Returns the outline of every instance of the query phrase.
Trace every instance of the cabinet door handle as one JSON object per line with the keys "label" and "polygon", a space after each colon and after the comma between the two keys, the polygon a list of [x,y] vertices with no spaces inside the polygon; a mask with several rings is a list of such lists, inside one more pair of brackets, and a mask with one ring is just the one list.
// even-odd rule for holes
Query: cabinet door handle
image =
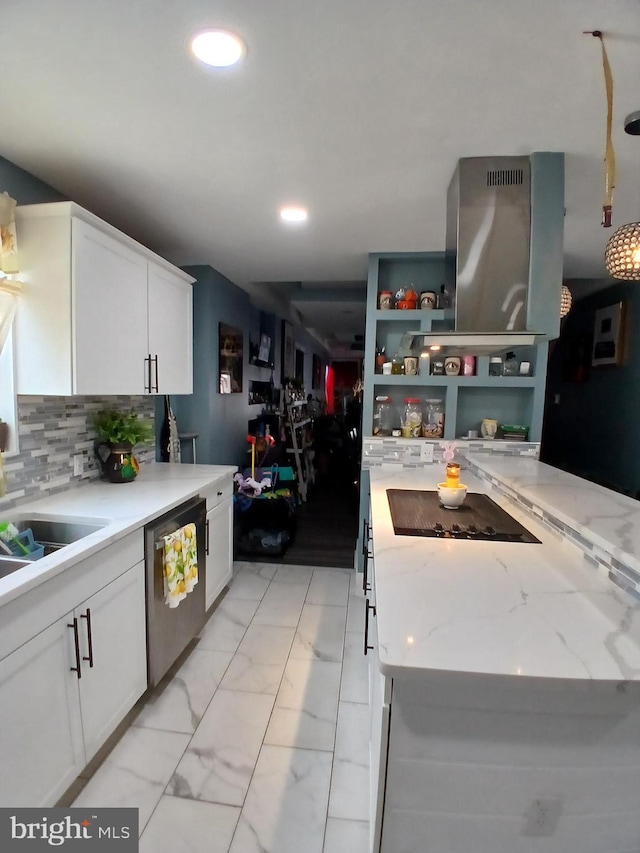
{"label": "cabinet door handle", "polygon": [[376,616],[376,609],[375,605],[370,605],[370,601],[367,597],[365,600],[365,615],[364,638],[364,655],[368,655],[368,650],[373,650],[374,646],[368,645],[369,615],[369,610],[373,610],[373,615]]}
{"label": "cabinet door handle", "polygon": [[362,549],[362,553],[366,560],[368,554],[369,528],[367,520],[363,520],[363,530]]}
{"label": "cabinet door handle", "polygon": [[146,393],[151,393],[151,358],[150,353],[144,360],[146,377],[144,389]]}
{"label": "cabinet door handle", "polygon": [[217,491],[217,496],[222,496],[223,492],[224,491]]}
{"label": "cabinet door handle", "polygon": [[78,625],[78,621],[75,616],[72,623],[67,623],[67,627],[73,629],[74,635],[75,655],[76,663],[76,667],[70,667],[70,671],[76,672],[78,680],[82,677],[81,670],[81,664],[79,640]]}
{"label": "cabinet door handle", "polygon": [[209,519],[206,519],[205,531],[206,529],[205,547],[206,555],[209,555],[210,551],[209,552],[210,544],[210,526]]}
{"label": "cabinet door handle", "polygon": [[363,592],[366,593],[371,591],[371,585],[368,580],[368,562],[369,556],[368,554],[364,561],[363,570]]}
{"label": "cabinet door handle", "polygon": [[363,582],[362,587],[365,594],[371,590],[371,586],[368,581],[368,562],[372,557],[368,547],[370,538],[370,526],[367,520],[363,520],[363,536],[362,549],[364,561],[363,564]]}
{"label": "cabinet door handle", "polygon": [[90,608],[87,608],[86,613],[81,615],[81,618],[86,620],[88,649],[88,656],[83,656],[82,659],[89,662],[89,667],[93,669],[94,663],[93,656],[91,616]]}
{"label": "cabinet door handle", "polygon": [[[154,389],[157,394],[159,391],[159,381],[158,358],[157,353],[152,360],[150,356],[150,361],[153,361],[155,364],[155,385]],[[150,387],[151,385],[151,378],[150,380]],[[151,370],[150,373],[151,376]]]}

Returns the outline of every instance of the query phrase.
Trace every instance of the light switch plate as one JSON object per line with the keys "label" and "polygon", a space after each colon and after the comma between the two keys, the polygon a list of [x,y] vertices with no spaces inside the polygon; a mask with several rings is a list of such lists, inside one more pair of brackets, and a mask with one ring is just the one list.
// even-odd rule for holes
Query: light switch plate
{"label": "light switch plate", "polygon": [[420,454],[420,461],[426,463],[433,463],[434,459],[434,445],[426,442],[421,445]]}

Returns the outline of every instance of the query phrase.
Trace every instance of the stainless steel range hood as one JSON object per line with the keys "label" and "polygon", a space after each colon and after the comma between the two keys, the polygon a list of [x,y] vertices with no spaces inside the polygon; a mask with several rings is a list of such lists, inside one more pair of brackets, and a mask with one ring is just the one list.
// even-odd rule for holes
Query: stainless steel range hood
{"label": "stainless steel range hood", "polygon": [[459,161],[448,188],[445,262],[446,288],[451,304],[452,330],[426,333],[422,330],[406,333],[401,340],[401,350],[413,351],[422,346],[439,346],[443,354],[498,355],[517,347],[532,346],[548,339],[549,335],[527,328],[532,210],[531,165],[529,156],[464,158]]}
{"label": "stainless steel range hood", "polygon": [[526,330],[527,304],[529,283],[531,215],[530,162],[528,156],[464,158],[460,160],[448,188],[446,232],[446,286],[455,315],[455,332],[517,332]]}

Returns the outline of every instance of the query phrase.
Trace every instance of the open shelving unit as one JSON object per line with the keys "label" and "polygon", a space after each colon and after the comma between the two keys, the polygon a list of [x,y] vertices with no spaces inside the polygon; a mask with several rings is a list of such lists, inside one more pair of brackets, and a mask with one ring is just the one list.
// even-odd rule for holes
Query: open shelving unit
{"label": "open shelving unit", "polygon": [[372,435],[373,404],[377,395],[390,395],[399,419],[405,396],[442,399],[445,413],[444,439],[450,440],[463,437],[469,430],[478,429],[483,418],[495,418],[500,423],[527,425],[529,429],[529,441],[539,441],[541,436],[548,349],[548,342],[513,348],[518,361],[528,361],[531,365],[529,375],[489,376],[489,356],[479,355],[476,359],[476,373],[472,376],[452,376],[424,373],[414,376],[375,373],[375,353],[377,347],[384,347],[389,361],[396,352],[400,355],[418,355],[423,342],[422,334],[453,330],[454,317],[452,309],[379,310],[378,295],[381,290],[395,290],[412,285],[416,291],[426,290],[439,291],[444,277],[444,253],[386,253],[370,255],[367,301],[367,328],[365,350],[363,413],[363,435]]}
{"label": "open shelving unit", "polygon": [[314,482],[313,452],[313,446],[306,442],[306,430],[312,419],[308,416],[306,400],[293,400],[289,395],[285,393],[285,427],[289,430],[291,441],[291,447],[287,447],[287,453],[293,454],[299,495],[302,501],[306,501],[307,497],[308,486]]}

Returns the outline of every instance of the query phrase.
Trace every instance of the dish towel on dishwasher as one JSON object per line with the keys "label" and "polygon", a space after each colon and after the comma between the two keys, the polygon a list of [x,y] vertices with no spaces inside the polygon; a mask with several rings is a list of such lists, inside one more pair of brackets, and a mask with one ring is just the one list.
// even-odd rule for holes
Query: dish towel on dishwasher
{"label": "dish towel on dishwasher", "polygon": [[190,523],[163,537],[164,541],[163,570],[165,603],[171,608],[175,608],[198,583],[197,545],[196,528],[195,523]]}

